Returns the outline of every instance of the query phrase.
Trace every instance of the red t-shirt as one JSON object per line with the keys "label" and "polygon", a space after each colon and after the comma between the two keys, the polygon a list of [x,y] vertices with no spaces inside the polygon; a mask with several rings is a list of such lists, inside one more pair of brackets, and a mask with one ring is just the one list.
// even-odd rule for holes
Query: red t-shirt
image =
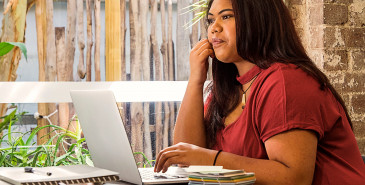
{"label": "red t-shirt", "polygon": [[355,137],[346,117],[344,110],[329,90],[324,91],[320,90],[319,83],[313,78],[293,64],[286,64],[276,63],[267,69],[263,70],[256,66],[244,75],[236,79],[242,83],[249,81],[254,76],[259,73],[258,77],[252,84],[250,96],[247,100],[245,108],[237,120],[217,133],[217,143],[214,149],[221,150],[243,156],[262,159],[268,159],[265,147],[264,142],[274,135],[293,129],[304,129],[314,131],[318,137],[318,144],[314,177],[313,184],[317,185],[338,184],[365,184],[365,168]]}

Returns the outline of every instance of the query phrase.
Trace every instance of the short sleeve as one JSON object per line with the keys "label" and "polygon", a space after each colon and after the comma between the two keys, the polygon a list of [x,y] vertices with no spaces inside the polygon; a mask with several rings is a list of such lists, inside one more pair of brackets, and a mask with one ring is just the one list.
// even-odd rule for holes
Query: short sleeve
{"label": "short sleeve", "polygon": [[324,131],[322,119],[321,110],[324,106],[321,97],[324,92],[320,90],[318,82],[299,68],[290,66],[279,68],[267,76],[266,80],[261,82],[259,92],[257,93],[255,111],[255,122],[260,135],[260,139],[264,142],[271,137],[280,133],[293,129],[305,129],[314,131],[320,139],[321,137],[322,139]]}

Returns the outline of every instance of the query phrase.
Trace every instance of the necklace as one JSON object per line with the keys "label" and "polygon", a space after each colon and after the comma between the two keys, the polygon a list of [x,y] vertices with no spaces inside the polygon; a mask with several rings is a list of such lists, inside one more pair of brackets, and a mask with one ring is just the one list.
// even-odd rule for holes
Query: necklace
{"label": "necklace", "polygon": [[253,83],[256,79],[260,73],[259,73],[253,77],[252,81],[247,89],[245,90],[241,89],[243,90],[242,101],[242,105],[243,103],[242,108],[243,109],[244,109],[246,104],[246,94],[248,90],[249,90]]}

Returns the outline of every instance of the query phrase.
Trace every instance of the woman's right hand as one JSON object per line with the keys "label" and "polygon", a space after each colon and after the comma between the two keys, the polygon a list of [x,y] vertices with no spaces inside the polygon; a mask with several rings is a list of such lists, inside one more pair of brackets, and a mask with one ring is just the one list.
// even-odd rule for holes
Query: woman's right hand
{"label": "woman's right hand", "polygon": [[191,51],[190,54],[190,74],[189,81],[196,84],[203,85],[205,81],[206,81],[208,68],[209,68],[208,57],[214,58],[215,57],[214,52],[212,46],[208,41],[208,39],[204,39],[200,41],[199,41]]}

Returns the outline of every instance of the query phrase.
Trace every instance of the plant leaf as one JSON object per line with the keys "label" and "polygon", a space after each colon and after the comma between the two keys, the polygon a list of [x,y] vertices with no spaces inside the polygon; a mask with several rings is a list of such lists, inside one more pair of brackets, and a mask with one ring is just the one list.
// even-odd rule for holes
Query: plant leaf
{"label": "plant leaf", "polygon": [[198,22],[203,18],[204,18],[207,13],[206,7],[207,9],[208,5],[208,1],[206,0],[201,0],[191,5],[184,8],[182,8],[182,10],[186,9],[190,9],[186,11],[185,12],[180,14],[180,15],[188,13],[195,11],[199,9],[203,9],[203,10],[194,14],[194,18],[184,25],[185,29],[187,29],[191,27]]}
{"label": "plant leaf", "polygon": [[7,43],[12,45],[15,46],[19,47],[21,50],[27,62],[27,50],[25,44],[20,42],[7,42]]}
{"label": "plant leaf", "polygon": [[45,152],[41,150],[36,153],[35,154],[33,160],[32,167],[36,167],[37,165],[37,161],[41,161],[39,158],[43,157],[41,156],[40,155]]}
{"label": "plant leaf", "polygon": [[17,109],[14,109],[10,114],[3,117],[2,116],[3,122],[0,123],[0,132],[2,132],[5,127],[9,125],[7,124],[10,124],[11,120],[13,120],[15,116]]}
{"label": "plant leaf", "polygon": [[0,45],[0,56],[3,56],[11,51],[14,47],[14,45],[7,42],[1,42]]}
{"label": "plant leaf", "polygon": [[91,156],[86,156],[86,164],[90,166],[94,166],[93,162],[90,157]]}
{"label": "plant leaf", "polygon": [[[1,153],[0,160],[0,166],[3,166],[3,164],[5,161],[5,160],[12,151],[8,151],[4,153]],[[5,164],[4,165],[5,167]]]}
{"label": "plant leaf", "polygon": [[33,151],[31,151],[31,152],[27,154],[27,157],[33,156],[37,153],[39,153],[41,149],[44,149],[40,146],[38,147],[37,148],[37,149]]}
{"label": "plant leaf", "polygon": [[32,141],[35,136],[40,130],[45,128],[48,127],[54,127],[54,128],[62,130],[67,132],[67,130],[61,127],[54,125],[44,125],[46,126],[38,127],[37,127],[33,130],[28,138],[27,143],[26,141],[26,145],[29,145]]}
{"label": "plant leaf", "polygon": [[55,161],[56,164],[63,160],[68,158],[72,153],[73,152],[69,152],[65,154],[64,154],[61,156],[56,158]]}

